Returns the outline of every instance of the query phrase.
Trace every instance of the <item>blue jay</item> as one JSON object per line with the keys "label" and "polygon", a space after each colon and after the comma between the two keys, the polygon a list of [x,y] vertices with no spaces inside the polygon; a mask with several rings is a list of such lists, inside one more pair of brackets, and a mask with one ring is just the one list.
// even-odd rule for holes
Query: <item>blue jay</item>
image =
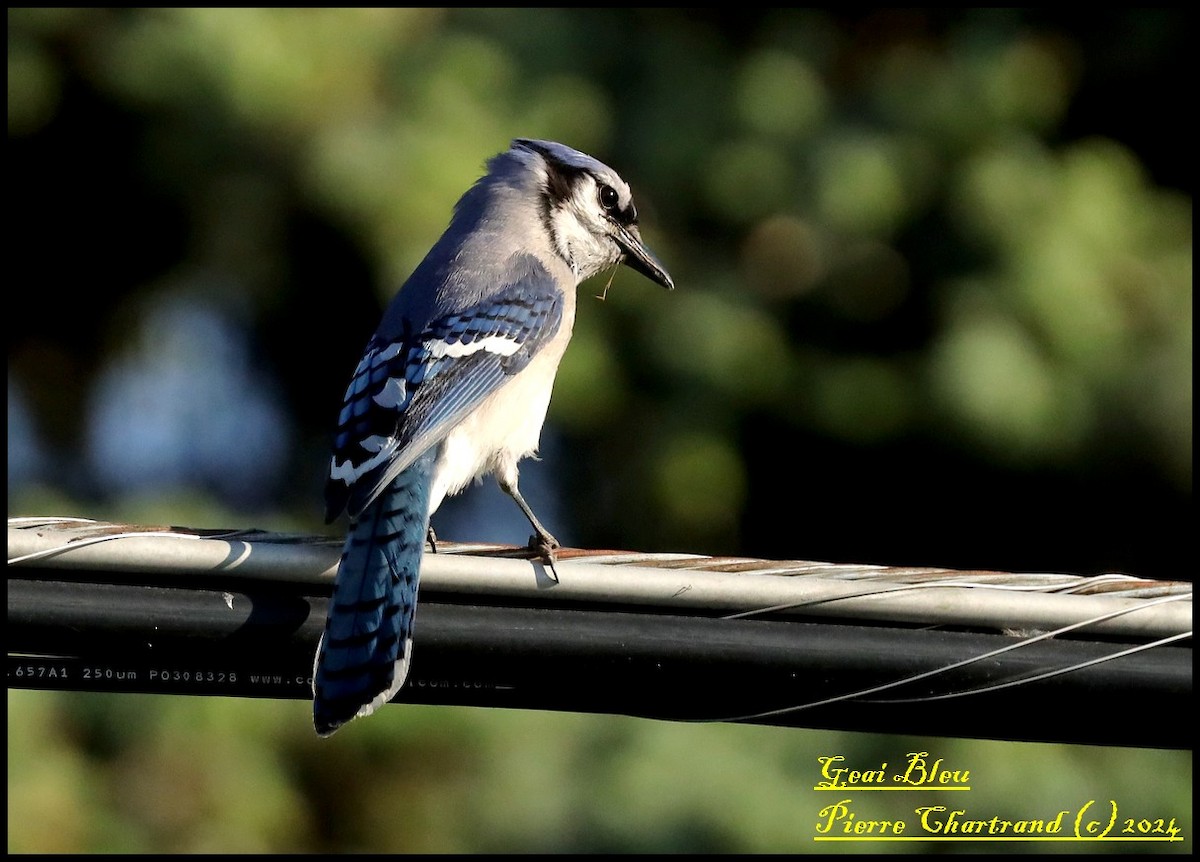
{"label": "blue jay", "polygon": [[353,374],[337,424],[326,494],[328,522],[346,510],[351,521],[314,670],[314,725],[324,737],[354,718],[371,714],[402,687],[409,669],[419,572],[431,516],[444,497],[491,473],[534,527],[530,545],[551,566],[558,543],[540,522],[518,491],[518,461],[536,452],[557,369],[572,333],[576,304],[575,288],[581,281],[622,262],[669,290],[674,286],[670,275],[640,239],[630,188],[610,167],[583,153],[556,142],[520,139],[487,162],[487,172],[458,200],[449,226],[393,299]]}

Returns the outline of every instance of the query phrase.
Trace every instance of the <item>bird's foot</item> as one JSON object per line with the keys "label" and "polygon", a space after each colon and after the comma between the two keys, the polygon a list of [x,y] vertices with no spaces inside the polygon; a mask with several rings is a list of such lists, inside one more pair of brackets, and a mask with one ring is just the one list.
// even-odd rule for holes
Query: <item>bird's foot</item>
{"label": "bird's foot", "polygon": [[562,546],[550,533],[536,533],[530,537],[528,547],[532,554],[538,559],[551,571],[554,580],[558,582],[558,576],[555,566],[557,558],[556,552]]}
{"label": "bird's foot", "polygon": [[437,538],[434,530],[431,525],[427,530],[427,541],[430,547],[431,553],[438,553],[437,542]]}

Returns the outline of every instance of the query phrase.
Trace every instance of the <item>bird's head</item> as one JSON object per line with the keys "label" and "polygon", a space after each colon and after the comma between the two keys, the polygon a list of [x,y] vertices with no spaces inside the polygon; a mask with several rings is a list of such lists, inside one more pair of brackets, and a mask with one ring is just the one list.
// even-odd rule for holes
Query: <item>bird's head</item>
{"label": "bird's head", "polygon": [[586,154],[556,142],[516,138],[510,151],[539,172],[543,221],[556,252],[570,264],[581,281],[621,262],[667,289],[674,289],[673,280],[660,261],[649,251],[640,237],[637,212],[629,186],[613,169]]}

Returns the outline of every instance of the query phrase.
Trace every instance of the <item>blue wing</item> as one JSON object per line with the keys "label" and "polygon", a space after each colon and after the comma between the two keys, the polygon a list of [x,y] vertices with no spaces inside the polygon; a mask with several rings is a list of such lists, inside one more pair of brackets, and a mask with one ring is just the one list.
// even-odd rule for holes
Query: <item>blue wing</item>
{"label": "blue wing", "polygon": [[370,341],[347,390],[334,439],[334,450],[326,488],[327,520],[333,520],[344,507],[354,519],[406,468],[438,442],[476,406],[526,365],[560,328],[563,298],[549,274],[534,261],[523,278],[465,309],[441,316],[417,328],[408,317],[401,320],[398,335],[384,338],[378,332]]}

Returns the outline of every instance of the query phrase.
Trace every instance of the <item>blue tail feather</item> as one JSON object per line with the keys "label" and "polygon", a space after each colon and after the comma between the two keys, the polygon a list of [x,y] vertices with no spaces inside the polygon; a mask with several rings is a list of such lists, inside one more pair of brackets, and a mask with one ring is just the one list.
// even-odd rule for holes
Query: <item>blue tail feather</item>
{"label": "blue tail feather", "polygon": [[413,617],[417,598],[419,571],[427,533],[434,457],[432,451],[418,459],[369,505],[351,527],[340,562],[325,627],[314,670],[314,723],[317,733],[325,737],[355,717],[367,715],[391,698],[404,683],[410,658]]}

